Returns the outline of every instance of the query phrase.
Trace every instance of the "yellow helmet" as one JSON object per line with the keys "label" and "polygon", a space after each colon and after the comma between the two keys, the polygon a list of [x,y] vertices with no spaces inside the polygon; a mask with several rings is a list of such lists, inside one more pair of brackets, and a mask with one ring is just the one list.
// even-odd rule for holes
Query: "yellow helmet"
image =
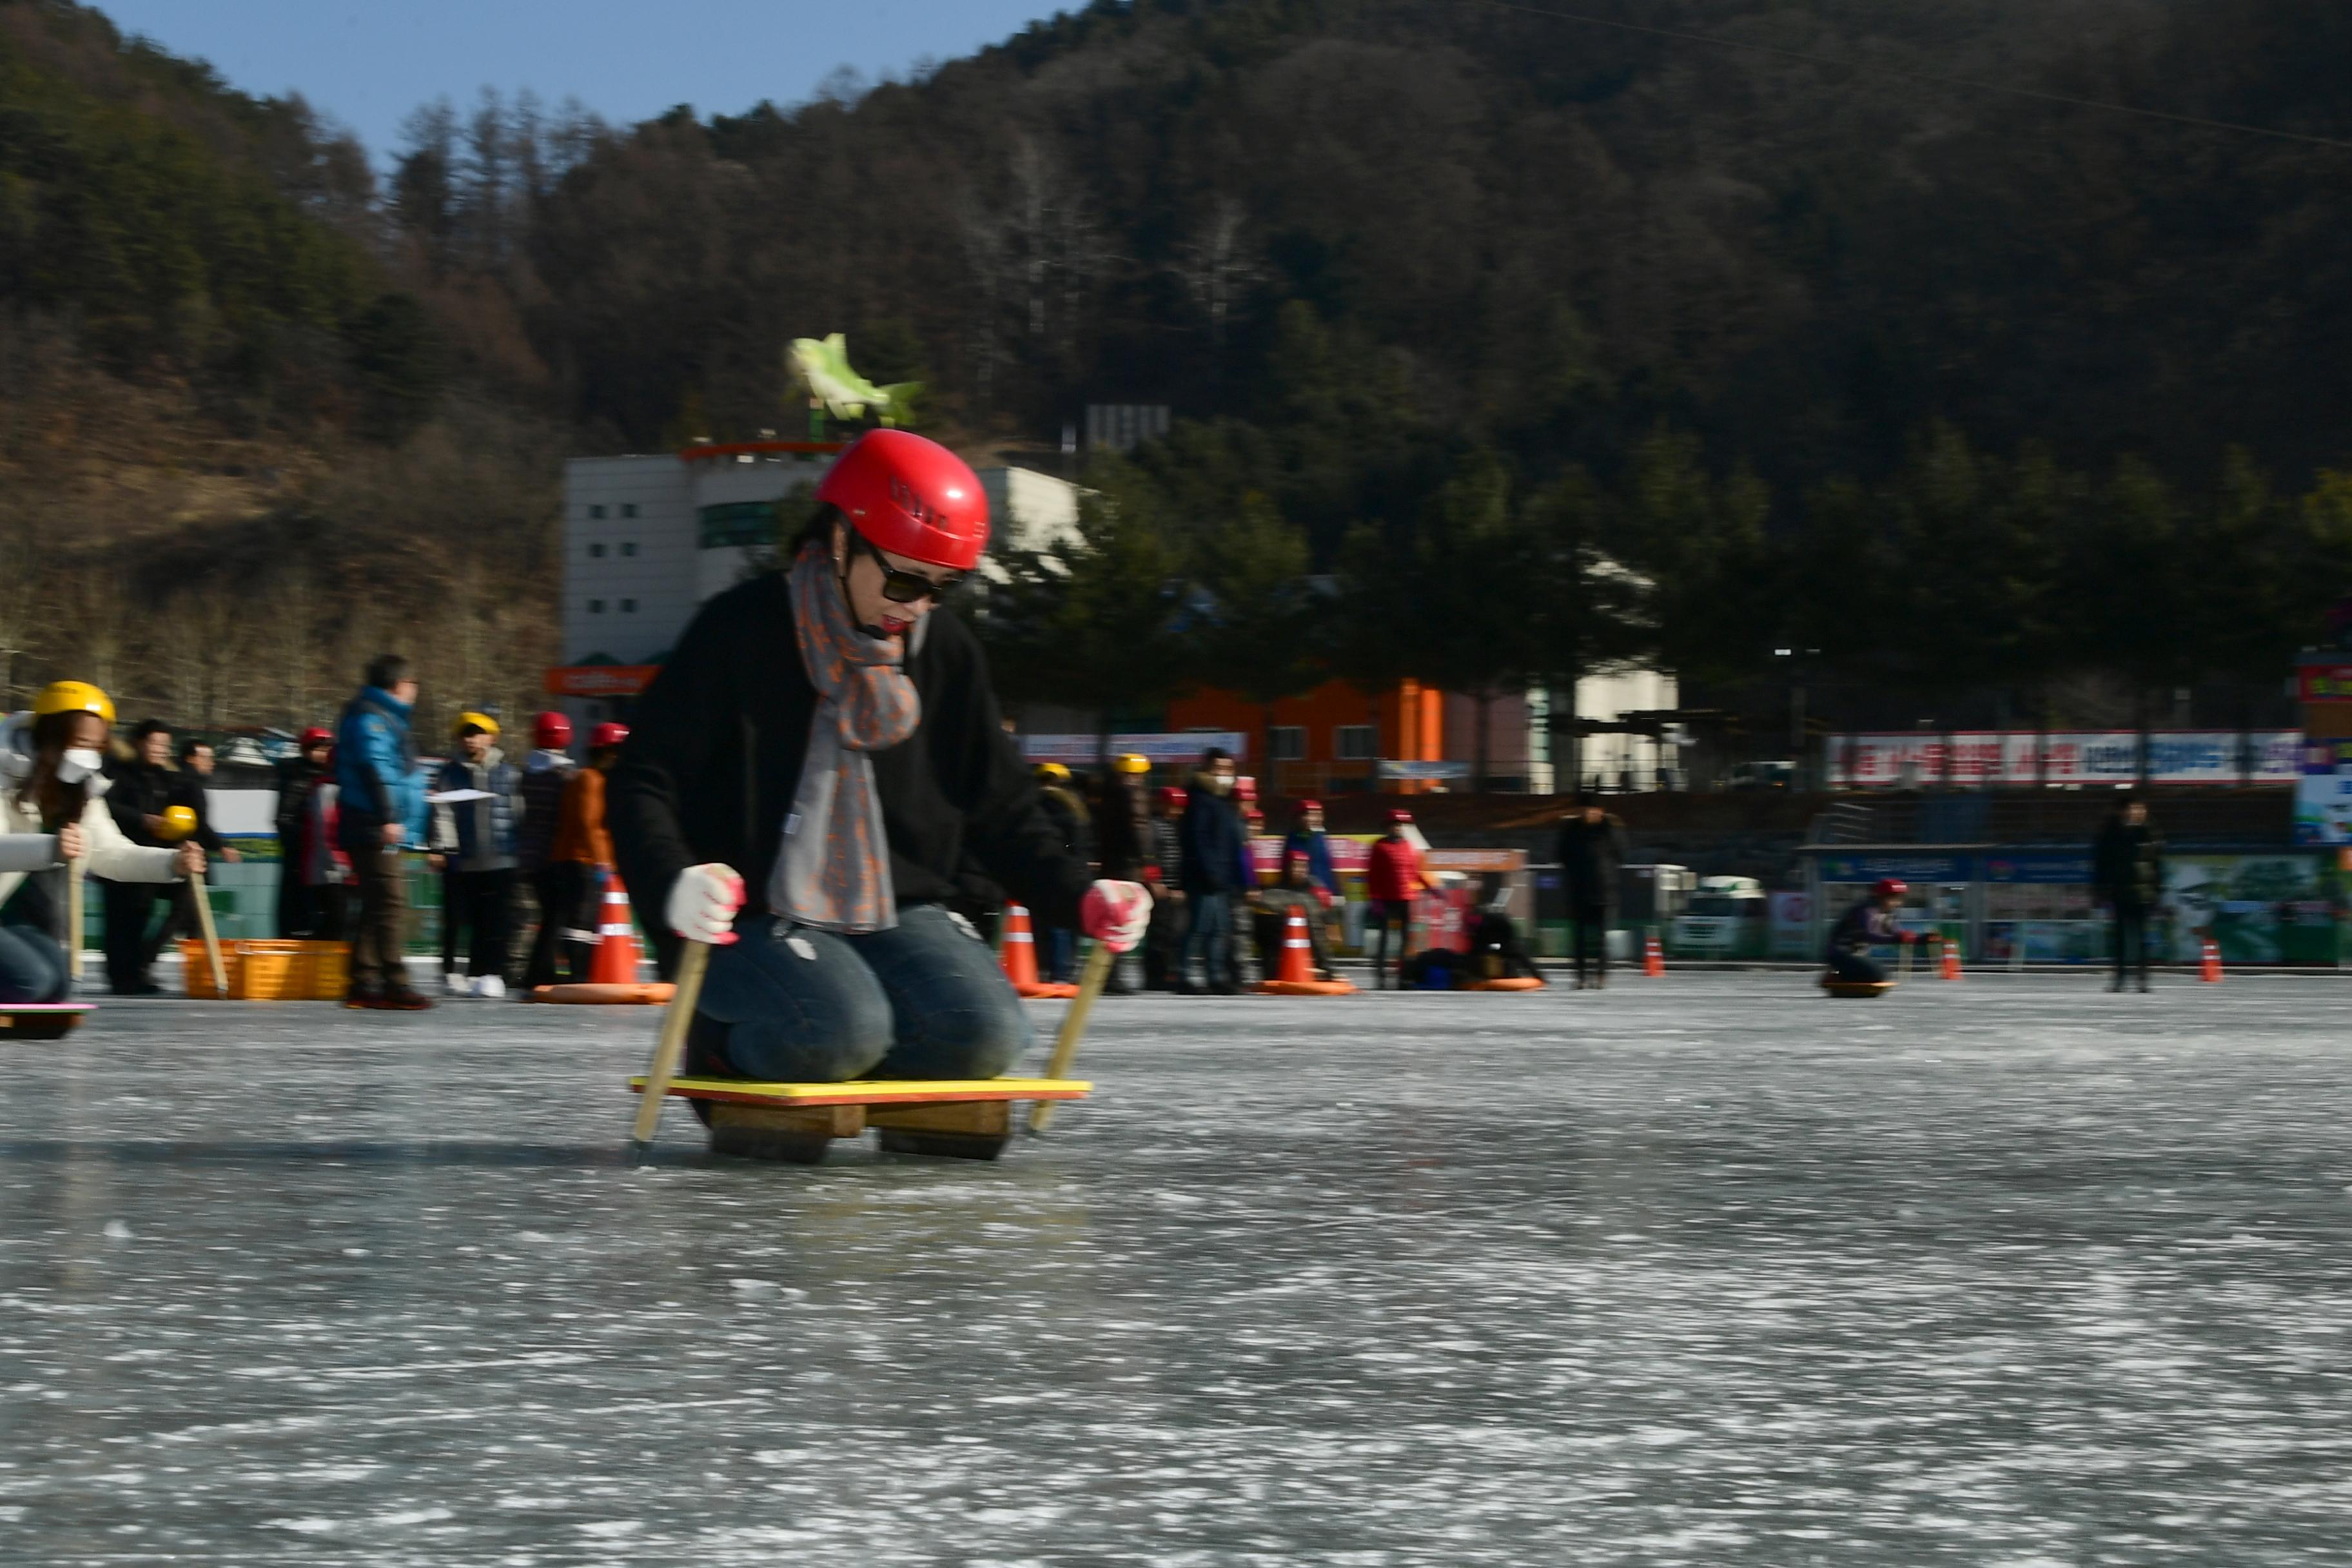
{"label": "yellow helmet", "polygon": [[163,826],[160,836],[168,842],[175,843],[184,840],[195,831],[197,825],[196,814],[191,807],[184,805],[171,805],[161,814]]}
{"label": "yellow helmet", "polygon": [[115,708],[108,695],[94,685],[83,681],[59,680],[43,688],[36,696],[33,710],[37,718],[68,712],[89,712],[97,715],[110,724],[116,721]]}
{"label": "yellow helmet", "polygon": [[500,728],[494,717],[477,711],[467,711],[459,714],[453,726],[452,738],[461,738],[468,728],[478,728],[495,739],[500,734]]}
{"label": "yellow helmet", "polygon": [[1129,753],[1118,756],[1114,764],[1118,772],[1129,774],[1142,774],[1150,772],[1151,765],[1150,759],[1140,753]]}
{"label": "yellow helmet", "polygon": [[1036,765],[1035,773],[1037,779],[1042,783],[1067,784],[1073,776],[1068,767],[1057,762],[1049,762]]}

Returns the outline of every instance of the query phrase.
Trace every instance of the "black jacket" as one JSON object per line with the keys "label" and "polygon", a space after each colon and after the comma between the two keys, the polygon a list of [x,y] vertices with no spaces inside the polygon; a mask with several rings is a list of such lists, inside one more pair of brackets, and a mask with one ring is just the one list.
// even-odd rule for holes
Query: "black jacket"
{"label": "black jacket", "polygon": [[1113,879],[1140,881],[1143,866],[1155,863],[1149,801],[1134,776],[1114,773],[1106,780],[1096,824],[1096,843],[1102,876]]}
{"label": "black jacket", "polygon": [[154,847],[162,842],[146,823],[147,816],[160,816],[171,803],[174,775],[163,767],[138,760],[114,763],[108,771],[112,783],[103,801],[123,836],[137,845]]}
{"label": "black jacket", "polygon": [[2163,839],[2151,822],[2131,826],[2117,815],[2102,830],[2093,850],[2095,880],[2101,897],[2115,905],[2137,909],[2154,908],[2160,900],[2163,888]]}
{"label": "black jacket", "polygon": [[1622,820],[1605,813],[1601,823],[1587,823],[1580,814],[1562,820],[1556,841],[1556,854],[1561,866],[1568,903],[1574,909],[1610,910],[1616,908],[1628,845]]}
{"label": "black jacket", "polygon": [[1234,891],[1242,887],[1240,868],[1246,852],[1244,832],[1237,808],[1230,795],[1221,795],[1208,788],[1197,773],[1192,780],[1180,836],[1182,888],[1187,893],[1212,894]]}
{"label": "black jacket", "polygon": [[194,814],[197,826],[188,837],[201,846],[208,856],[217,858],[226,845],[209,823],[208,801],[203,778],[192,772],[184,770],[168,775],[168,805],[185,805]]}
{"label": "black jacket", "polygon": [[326,770],[310,763],[307,757],[299,754],[278,764],[278,790],[275,819],[276,831],[289,863],[295,858],[295,847],[302,837],[310,798]]}
{"label": "black jacket", "polygon": [[[704,605],[632,711],[632,734],[607,783],[607,820],[623,879],[640,920],[660,931],[673,882],[688,866],[723,861],[744,876],[748,912],[760,912],[803,762],[816,698],[799,653],[793,612],[783,575],[772,573],[732,588]],[[969,628],[949,610],[935,610],[908,669],[921,700],[921,722],[907,742],[871,755],[899,902],[945,902],[956,897],[968,856],[1049,926],[1076,927],[1092,875],[1067,854],[1040,808],[1035,784],[1002,724],[982,652]]]}

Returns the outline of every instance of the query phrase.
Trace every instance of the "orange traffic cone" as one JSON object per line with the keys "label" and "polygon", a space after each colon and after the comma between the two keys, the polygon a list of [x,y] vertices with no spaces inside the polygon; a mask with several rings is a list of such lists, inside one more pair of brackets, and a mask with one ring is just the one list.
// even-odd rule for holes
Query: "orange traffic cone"
{"label": "orange traffic cone", "polygon": [[1041,983],[1034,955],[1034,940],[1028,910],[1024,906],[1008,903],[1003,910],[1004,924],[1003,970],[1017,994],[1025,997],[1073,997],[1077,994],[1076,985]]}
{"label": "orange traffic cone", "polygon": [[2208,935],[2201,942],[2200,982],[2210,984],[2220,984],[2223,978],[2221,963],[2216,941]]}
{"label": "orange traffic cone", "polygon": [[1286,919],[1276,976],[1260,983],[1253,989],[1264,994],[1346,994],[1356,989],[1346,980],[1318,981],[1311,966],[1312,940],[1305,913],[1293,908]]}
{"label": "orange traffic cone", "polygon": [[1656,932],[1653,931],[1646,936],[1645,942],[1643,972],[1645,977],[1663,977],[1665,973],[1665,968],[1662,945]]}
{"label": "orange traffic cone", "polygon": [[640,955],[629,902],[618,878],[608,873],[605,881],[598,942],[592,958],[589,984],[631,985],[637,984]]}
{"label": "orange traffic cone", "polygon": [[1949,982],[1958,982],[1963,978],[1959,945],[1948,936],[1941,940],[1941,954],[1940,979]]}

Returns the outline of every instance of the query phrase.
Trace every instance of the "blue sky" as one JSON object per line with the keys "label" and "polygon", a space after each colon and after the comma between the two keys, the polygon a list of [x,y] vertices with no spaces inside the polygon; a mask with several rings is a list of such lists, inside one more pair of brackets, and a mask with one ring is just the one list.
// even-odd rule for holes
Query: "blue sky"
{"label": "blue sky", "polygon": [[95,0],[123,31],[145,35],[174,53],[206,58],[233,86],[263,96],[299,90],[312,105],[352,126],[380,162],[396,144],[399,122],[419,103],[444,94],[463,107],[484,87],[534,89],[551,107],[571,95],[611,121],[642,120],[683,101],[705,113],[741,111],[764,97],[786,103],[805,100],[835,68],[847,63],[872,78],[905,70],[924,55],[948,60],[1017,33],[1031,21],[1081,5],[1084,0]]}

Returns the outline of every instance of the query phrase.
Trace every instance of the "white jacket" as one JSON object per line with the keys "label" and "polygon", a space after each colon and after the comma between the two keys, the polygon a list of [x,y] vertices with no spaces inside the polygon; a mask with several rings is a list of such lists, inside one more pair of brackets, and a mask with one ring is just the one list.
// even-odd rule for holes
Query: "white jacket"
{"label": "white jacket", "polygon": [[[85,803],[80,820],[85,840],[84,872],[119,881],[161,883],[179,879],[173,866],[175,848],[137,846],[125,837],[100,800],[94,795]],[[29,857],[55,864],[53,837],[45,832],[36,811],[20,806],[16,798],[25,771],[19,747],[8,743],[21,740],[28,715],[13,715],[0,724],[0,866],[22,866]],[[5,905],[27,873],[20,869],[0,869],[0,905]],[[49,840],[47,856],[26,854],[35,847],[27,839]]]}

